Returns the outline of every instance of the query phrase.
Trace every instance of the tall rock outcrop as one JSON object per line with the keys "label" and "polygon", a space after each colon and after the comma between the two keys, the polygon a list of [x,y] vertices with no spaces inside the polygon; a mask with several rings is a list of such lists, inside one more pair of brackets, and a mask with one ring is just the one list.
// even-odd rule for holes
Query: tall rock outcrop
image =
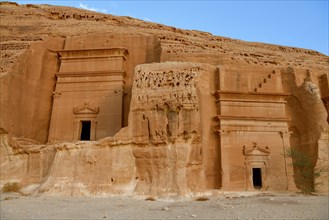
{"label": "tall rock outcrop", "polygon": [[130,120],[132,128],[132,141],[136,146],[133,151],[136,161],[136,169],[138,181],[136,192],[150,192],[154,194],[160,194],[164,192],[178,192],[183,195],[191,191],[205,191],[205,174],[204,162],[206,159],[203,152],[206,147],[202,145],[207,142],[207,136],[202,136],[201,109],[206,107],[201,105],[200,96],[202,88],[200,84],[201,74],[209,74],[211,67],[190,63],[168,63],[147,64],[136,67],[130,115]]}
{"label": "tall rock outcrop", "polygon": [[292,154],[295,172],[296,185],[306,191],[314,190],[319,192],[328,191],[328,183],[327,179],[328,175],[328,141],[329,127],[327,121],[328,112],[326,110],[321,99],[321,94],[318,86],[314,82],[310,70],[304,71],[304,78],[303,83],[299,86],[297,85],[295,71],[293,68],[287,68],[283,73],[286,90],[291,93],[287,100],[287,110],[291,116],[290,128],[292,133],[290,138],[292,150]]}

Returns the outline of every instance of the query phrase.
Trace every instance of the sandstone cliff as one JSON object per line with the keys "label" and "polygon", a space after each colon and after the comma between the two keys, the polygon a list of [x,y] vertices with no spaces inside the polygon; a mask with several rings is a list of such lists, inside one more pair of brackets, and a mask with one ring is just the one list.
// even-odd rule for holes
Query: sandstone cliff
{"label": "sandstone cliff", "polygon": [[[1,59],[1,116],[0,120],[1,136],[1,185],[11,181],[20,182],[27,192],[34,191],[70,195],[100,195],[134,193],[151,195],[174,194],[186,194],[192,192],[203,192],[208,189],[218,188],[222,186],[221,150],[216,135],[213,131],[216,125],[213,119],[216,115],[215,97],[217,69],[233,69],[232,74],[236,74],[247,80],[248,88],[266,87],[263,71],[276,70],[282,77],[283,91],[288,94],[286,107],[290,136],[289,140],[291,148],[303,152],[310,160],[311,173],[321,168],[321,177],[307,176],[306,186],[313,188],[320,192],[328,192],[328,184],[326,180],[328,173],[328,101],[329,57],[314,51],[305,49],[249,42],[216,36],[204,32],[185,30],[126,17],[120,17],[71,8],[46,5],[18,5],[14,3],[0,2],[1,29],[0,33]],[[52,95],[56,85],[56,74],[60,67],[57,51],[79,49],[123,47],[129,50],[129,61],[126,68],[125,96],[123,102],[123,128],[114,136],[87,143],[75,141],[47,145],[53,101]],[[171,80],[174,85],[172,90],[160,84],[161,90],[145,86],[145,78],[147,74],[156,81]],[[294,166],[296,187],[302,188],[304,183],[300,183],[298,167]],[[146,94],[150,97],[154,94],[154,101],[146,101]],[[181,88],[186,78],[185,86]]]}

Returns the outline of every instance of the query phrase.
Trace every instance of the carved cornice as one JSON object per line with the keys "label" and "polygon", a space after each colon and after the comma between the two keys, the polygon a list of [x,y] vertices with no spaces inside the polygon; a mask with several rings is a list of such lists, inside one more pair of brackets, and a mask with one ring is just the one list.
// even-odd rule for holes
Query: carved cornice
{"label": "carved cornice", "polygon": [[286,117],[279,118],[269,117],[265,117],[247,116],[237,116],[229,115],[219,115],[215,116],[215,119],[219,121],[222,120],[247,120],[264,121],[280,121],[287,122],[291,120],[290,118]]}
{"label": "carved cornice", "polygon": [[93,49],[86,49],[66,50],[61,50],[57,51],[57,53],[60,59],[63,60],[82,59],[97,58],[122,57],[125,61],[126,59],[126,55],[128,55],[128,50],[125,48],[95,48]]}
{"label": "carved cornice", "polygon": [[107,70],[103,71],[88,71],[70,72],[57,72],[55,75],[58,77],[75,77],[92,76],[121,76],[125,77],[126,76],[126,72],[125,71],[113,70]]}
{"label": "carved cornice", "polygon": [[221,97],[221,95],[234,95],[247,97],[245,96],[271,96],[282,97],[286,97],[290,95],[289,93],[285,93],[265,92],[249,92],[231,91],[217,90],[216,92],[215,90],[214,96],[218,99],[222,98]]}

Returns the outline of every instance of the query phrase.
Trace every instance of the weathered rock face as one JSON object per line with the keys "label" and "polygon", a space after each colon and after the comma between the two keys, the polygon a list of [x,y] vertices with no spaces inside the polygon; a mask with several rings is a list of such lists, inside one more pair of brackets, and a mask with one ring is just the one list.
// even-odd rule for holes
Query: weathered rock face
{"label": "weathered rock face", "polygon": [[2,158],[1,157],[2,180],[19,182],[21,186],[26,187],[21,191],[24,193],[39,192],[54,195],[63,195],[70,196],[89,195],[100,196],[105,195],[133,193],[135,188],[135,163],[131,145],[121,145],[118,147],[113,140],[107,141],[102,141],[101,143],[89,142],[66,143],[55,145],[39,145],[34,148],[30,145],[23,144],[18,140],[8,137],[8,134],[1,134],[1,141],[2,146],[1,150]]}
{"label": "weathered rock face", "polygon": [[42,42],[34,44],[30,49],[26,51],[17,59],[17,63],[13,68],[11,74],[6,74],[1,77],[1,124],[9,133],[19,137],[23,137],[35,140],[45,144],[48,134],[50,116],[52,107],[52,99],[51,94],[55,85],[55,79],[54,74],[57,70],[57,55],[54,51],[61,49],[64,42],[62,38],[51,38]]}
{"label": "weathered rock face", "polygon": [[328,175],[328,137],[329,129],[327,121],[327,117],[328,113],[325,108],[321,99],[320,91],[317,85],[313,82],[310,71],[304,71],[305,76],[304,81],[300,86],[297,86],[294,70],[289,68],[283,73],[286,80],[285,84],[286,88],[291,94],[287,100],[287,109],[291,116],[290,128],[292,132],[291,138],[290,138],[292,150],[296,157],[294,160],[295,165],[295,178],[297,186],[306,190],[315,189],[320,192],[328,190],[328,181],[326,180]]}
{"label": "weathered rock face", "polygon": [[[55,91],[56,74],[67,73],[71,71],[64,68],[60,72],[60,61],[59,56],[56,51],[73,49],[78,50],[85,48],[101,48],[124,47],[128,49],[130,53],[130,60],[125,69],[126,75],[124,89],[127,93],[123,100],[123,109],[122,124],[127,126],[129,108],[131,96],[132,78],[134,69],[137,64],[160,61],[160,45],[156,38],[152,36],[110,34],[102,37],[98,37],[96,42],[92,40],[96,37],[92,35],[83,37],[57,38],[51,38],[43,42],[39,42],[35,44],[21,56],[12,70],[12,74],[7,74],[1,77],[1,103],[1,122],[6,131],[19,137],[29,138],[45,144],[48,140],[49,130],[52,107],[52,92]],[[93,66],[88,69],[84,68],[84,72],[91,72],[97,70],[98,62]],[[72,107],[83,107],[83,103],[78,103],[79,105]],[[80,62],[78,66],[83,64]],[[24,116],[29,115],[29,117]]]}
{"label": "weathered rock face", "polygon": [[133,153],[136,158],[136,169],[138,181],[136,192],[143,193],[159,194],[166,193],[178,193],[183,195],[191,191],[204,191],[205,187],[204,158],[203,151],[205,148],[204,143],[207,142],[207,136],[202,139],[201,132],[202,127],[201,120],[201,114],[202,104],[197,94],[201,94],[199,82],[202,74],[208,74],[210,68],[204,69],[199,65],[191,63],[162,63],[160,64],[149,64],[136,67],[134,86],[132,91],[133,96],[130,113],[132,129],[132,142],[137,145],[134,149]]}
{"label": "weathered rock face", "polygon": [[[202,192],[206,189],[205,170],[204,164],[205,158],[203,150],[207,148],[203,143],[208,142],[209,137],[205,134],[202,138],[201,109],[206,109],[205,103],[200,101],[200,93],[204,96],[212,96],[207,87],[202,86],[199,80],[208,81],[209,74],[214,72],[215,68],[210,66],[190,63],[163,63],[159,64],[148,64],[137,66],[132,93],[132,99],[129,120],[129,126],[123,129],[113,138],[107,138],[92,142],[61,143],[36,146],[33,150],[28,147],[34,144],[22,145],[20,141],[10,138],[4,131],[2,135],[3,150],[8,149],[12,151],[3,152],[2,170],[4,179],[15,177],[9,173],[13,169],[20,169],[15,180],[24,185],[34,185],[38,192],[63,195],[103,195],[116,194],[161,195],[175,194],[184,195],[193,192]],[[13,146],[26,153],[24,157],[20,157],[18,152],[12,152]]]}
{"label": "weathered rock face", "polygon": [[[1,81],[0,129],[1,141],[1,186],[8,182],[19,182],[24,193],[39,192],[58,195],[100,195],[119,194],[158,195],[200,193],[209,189],[240,190],[270,190],[279,191],[294,190],[293,176],[298,188],[328,194],[328,100],[329,94],[328,57],[314,51],[255,43],[251,43],[215,36],[203,32],[182,30],[126,17],[118,17],[70,8],[43,5],[37,6],[0,3],[1,18]],[[298,165],[298,158],[285,158],[284,154],[289,151],[299,151],[308,161],[309,165],[303,172]],[[84,132],[89,134],[82,138]]]}

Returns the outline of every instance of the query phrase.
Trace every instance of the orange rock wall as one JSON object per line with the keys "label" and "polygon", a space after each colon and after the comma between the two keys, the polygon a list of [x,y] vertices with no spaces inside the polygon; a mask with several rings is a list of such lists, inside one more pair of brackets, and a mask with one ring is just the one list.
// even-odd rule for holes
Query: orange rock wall
{"label": "orange rock wall", "polygon": [[[239,159],[226,162],[227,156],[222,154],[221,141],[215,132],[218,122],[214,118],[218,113],[215,94],[220,76],[228,71],[226,82],[221,85],[231,90],[246,92],[273,92],[268,82],[273,81],[276,89],[282,86],[278,77],[267,78],[268,71],[276,70],[282,77],[283,92],[288,94],[286,108],[286,117],[290,119],[288,126],[291,136],[285,136],[284,141],[290,143],[291,148],[301,150],[312,162],[312,170],[325,170],[319,178],[310,178],[309,185],[320,192],[329,192],[328,187],[325,183],[328,173],[328,112],[326,82],[321,76],[328,74],[328,57],[315,51],[304,49],[241,41],[212,35],[204,32],[183,30],[159,24],[146,22],[127,17],[119,17],[70,8],[45,5],[20,5],[8,3],[0,3],[1,37],[0,47],[1,51],[0,87],[1,91],[0,117],[1,147],[1,185],[11,181],[18,181],[24,186],[31,186],[34,190],[56,194],[75,195],[90,195],[117,194],[137,192],[141,194],[154,194],[199,192],[208,189],[221,188],[225,182],[234,183],[227,189],[240,189],[247,177],[243,175],[243,155],[241,147],[247,142],[247,152],[252,145],[252,141],[256,139],[262,151],[267,144],[262,135],[251,140],[248,135],[236,136],[228,139],[237,147],[226,152]],[[56,51],[65,49],[69,50],[122,47],[129,51],[129,62],[127,62],[123,120],[126,127],[120,130],[115,136],[89,143],[67,143],[46,145],[52,108],[52,93],[55,88],[55,75],[59,70],[60,64]],[[194,85],[197,103],[197,111],[185,111],[184,117],[179,118],[170,104],[163,106],[166,97],[153,90],[147,90],[147,94],[154,94],[161,108],[157,110],[148,105],[141,105],[139,110],[132,92],[136,65],[140,64],[173,61],[174,63],[147,65],[139,67],[147,72],[170,71],[199,67],[200,71]],[[274,148],[279,150],[270,151],[274,159],[280,161],[273,166],[280,177],[283,172],[280,137],[276,134],[268,137]],[[244,107],[253,117],[264,113],[266,117],[272,114],[284,117],[282,104],[277,110],[254,103],[252,107]],[[222,108],[227,113],[245,115],[236,108]],[[278,190],[284,188],[279,179],[274,181],[273,189]],[[295,166],[295,181],[300,189],[299,177]],[[177,120],[184,125],[177,128],[177,133],[173,132]],[[239,170],[231,175],[226,176],[227,170]],[[308,68],[312,74],[304,84]],[[110,174],[104,178],[103,170],[110,170]],[[151,121],[150,125],[142,122],[147,120]],[[60,164],[68,164],[69,169]],[[180,64],[176,61],[191,63]],[[174,89],[172,94],[178,93]]]}
{"label": "orange rock wall", "polygon": [[34,44],[29,50],[25,51],[17,61],[10,74],[5,75],[1,77],[1,123],[3,127],[8,133],[13,134],[18,137],[23,137],[32,139],[44,144],[47,140],[52,103],[52,94],[55,84],[55,74],[58,70],[58,64],[57,55],[55,51],[63,48],[64,38],[51,38],[46,41]]}
{"label": "orange rock wall", "polygon": [[[208,102],[201,102],[201,98],[212,99],[212,95],[208,86],[214,83],[211,79],[214,75],[216,68],[208,65],[188,63],[162,63],[160,64],[145,64],[136,67],[132,101],[128,127],[121,130],[116,136],[99,140],[94,142],[82,142],[41,145],[26,144],[23,140],[12,138],[7,133],[2,133],[2,142],[10,152],[4,152],[2,159],[2,174],[3,180],[15,180],[8,171],[19,168],[16,180],[24,186],[34,185],[37,192],[61,195],[106,195],[115,194],[162,195],[186,195],[191,193],[204,192],[208,186],[213,189],[212,185],[219,185],[219,180],[214,178],[213,173],[218,172],[218,168],[207,159],[215,147],[208,149],[208,143],[215,143],[216,137],[210,126],[203,129],[201,125],[211,125],[212,117],[206,117],[210,107]],[[210,179],[209,183],[205,177],[206,173]],[[160,94],[154,88],[163,90]],[[143,98],[147,103],[141,102]],[[211,108],[215,111],[215,105]],[[149,87],[149,83],[154,83]]]}
{"label": "orange rock wall", "polygon": [[[310,71],[300,71],[300,75],[304,74],[304,82],[299,84],[297,76],[299,75],[297,71],[291,68],[288,68],[283,71],[283,81],[284,89],[292,94],[287,99],[287,106],[286,106],[288,114],[291,118],[289,125],[290,131],[292,132],[290,140],[291,148],[297,152],[307,155],[306,161],[310,164],[302,171],[299,167],[294,167],[296,176],[295,175],[295,180],[298,187],[315,188],[319,191],[328,191],[328,182],[325,180],[317,181],[314,175],[314,167],[319,165],[322,169],[321,179],[326,177],[328,174],[328,162],[328,136],[329,128],[327,120],[328,114],[321,99],[321,94],[319,88],[316,83],[317,81]],[[321,182],[321,184],[314,185],[316,180],[316,182]]]}
{"label": "orange rock wall", "polygon": [[[209,165],[209,158],[210,154],[209,143],[213,141],[214,134],[209,129],[211,125],[211,117],[205,113],[213,108],[206,102],[201,102],[202,98],[209,99],[211,95],[209,87],[215,68],[211,66],[189,63],[164,62],[166,63],[140,65],[136,67],[134,86],[132,91],[133,95],[130,114],[130,124],[132,131],[132,141],[136,146],[133,151],[136,158],[136,169],[138,181],[135,192],[152,194],[177,193],[183,195],[192,192],[204,191],[207,185],[214,186],[219,185],[219,181],[214,174],[218,169]],[[210,176],[209,180],[205,179],[205,175]],[[211,164],[214,164],[217,158],[215,157]]]}
{"label": "orange rock wall", "polygon": [[75,49],[98,48],[116,48],[121,47],[126,48],[129,52],[129,60],[127,61],[126,68],[127,75],[125,78],[126,83],[125,90],[127,93],[124,100],[124,126],[127,126],[128,119],[128,115],[131,97],[131,92],[134,70],[135,66],[139,64],[155,62],[160,62],[160,57],[161,49],[159,40],[155,36],[149,35],[144,35],[110,34],[106,34],[98,35],[90,34],[86,36],[74,36],[66,38],[65,46],[64,49]]}
{"label": "orange rock wall", "polygon": [[[51,38],[44,42],[34,44],[31,49],[25,52],[14,66],[11,74],[4,75],[1,79],[1,124],[6,131],[19,137],[23,137],[35,140],[41,143],[45,143],[48,138],[48,134],[52,104],[52,93],[55,88],[55,75],[59,70],[59,61],[56,51],[60,50],[73,48],[77,49],[88,48],[93,48],[112,47],[125,47],[130,51],[129,62],[127,66],[127,73],[125,89],[127,93],[124,100],[124,125],[128,125],[127,124],[131,95],[132,77],[135,65],[142,63],[154,62],[159,61],[159,55],[160,49],[159,42],[153,36],[129,35],[107,35],[95,42],[93,36],[90,36],[65,39],[61,38]],[[83,46],[77,46],[83,44]]]}

